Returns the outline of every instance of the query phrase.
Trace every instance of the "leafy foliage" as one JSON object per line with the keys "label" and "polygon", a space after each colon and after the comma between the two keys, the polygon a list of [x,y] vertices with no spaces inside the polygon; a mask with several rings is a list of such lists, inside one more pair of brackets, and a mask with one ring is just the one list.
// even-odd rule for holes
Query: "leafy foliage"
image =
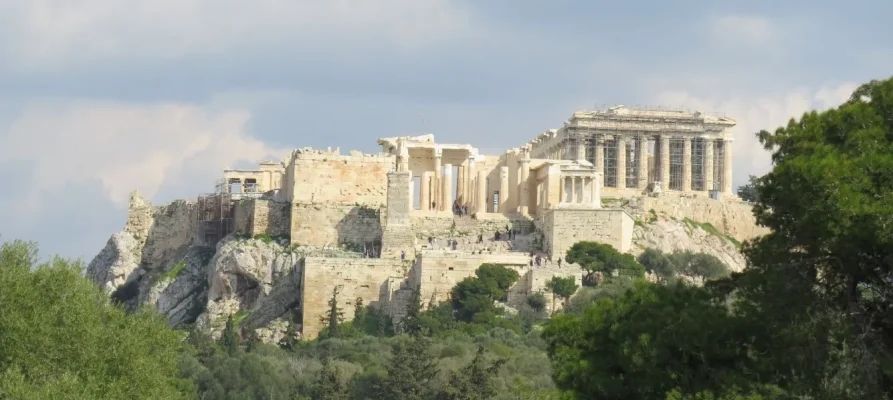
{"label": "leafy foliage", "polygon": [[595,242],[582,241],[574,244],[567,252],[566,258],[567,262],[579,264],[587,273],[584,283],[591,285],[595,284],[595,274],[598,273],[605,277],[610,277],[616,274],[624,275],[634,277],[640,277],[644,275],[644,268],[631,255],[619,253],[613,246]]}
{"label": "leafy foliage", "polygon": [[495,306],[494,302],[504,297],[507,291],[519,278],[519,274],[515,271],[500,265],[488,264],[483,264],[476,271],[476,276],[463,279],[452,291],[452,303],[458,319],[462,321],[470,322],[474,321],[485,322],[500,314],[502,310]]}
{"label": "leafy foliage", "polygon": [[121,308],[114,306],[102,291],[82,276],[83,264],[55,257],[39,265],[37,244],[22,241],[0,242],[0,398],[31,399],[159,399],[187,398],[194,388],[178,377],[177,361],[184,350],[179,332],[169,330],[164,318],[144,308],[129,315]]}

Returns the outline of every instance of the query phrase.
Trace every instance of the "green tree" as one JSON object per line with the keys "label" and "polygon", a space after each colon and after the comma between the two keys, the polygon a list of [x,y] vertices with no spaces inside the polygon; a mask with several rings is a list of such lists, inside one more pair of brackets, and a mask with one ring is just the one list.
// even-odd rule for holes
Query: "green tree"
{"label": "green tree", "polygon": [[230,315],[227,319],[224,329],[219,340],[220,345],[230,356],[234,356],[240,349],[240,341],[239,334],[236,329],[232,315]]}
{"label": "green tree", "polygon": [[574,278],[575,277],[563,277],[553,276],[550,281],[547,282],[546,287],[552,294],[552,312],[554,315],[555,307],[555,297],[558,296],[567,304],[571,296],[577,291],[578,287]]}
{"label": "green tree", "polygon": [[761,178],[753,175],[749,175],[747,184],[738,187],[737,192],[738,197],[745,201],[752,202],[758,202],[760,197],[756,188]]}
{"label": "green tree", "polygon": [[420,285],[413,289],[411,297],[406,306],[406,313],[402,320],[400,320],[401,333],[405,333],[411,336],[417,336],[423,334],[423,326],[420,317],[422,312],[421,297],[421,288]]}
{"label": "green tree", "polygon": [[544,310],[547,304],[547,299],[542,293],[538,292],[532,294],[527,297],[526,301],[529,306],[536,312],[540,312]]}
{"label": "green tree", "polygon": [[475,321],[484,322],[491,320],[502,311],[493,304],[505,296],[507,291],[520,276],[517,272],[504,266],[489,264],[484,264],[476,270],[476,276],[466,278],[453,288],[451,295],[453,307],[456,311],[458,320],[469,322]]}
{"label": "green tree", "polygon": [[676,270],[674,264],[666,254],[657,249],[647,248],[638,256],[637,261],[644,267],[646,271],[654,273],[663,281],[671,279],[676,276]]}
{"label": "green tree", "polygon": [[758,200],[753,209],[758,222],[772,231],[745,247],[749,268],[732,278],[736,311],[760,326],[753,336],[754,354],[772,354],[761,358],[773,378],[795,394],[823,398],[851,399],[888,397],[893,375],[893,329],[893,292],[889,291],[893,267],[890,251],[893,245],[893,85],[892,79],[868,83],[858,88],[847,102],[835,109],[807,113],[772,132],[764,130],[757,134],[761,142],[772,155],[773,169],[754,184]]}
{"label": "green tree", "polygon": [[729,275],[729,270],[725,263],[712,255],[703,253],[696,253],[689,251],[678,251],[667,255],[670,261],[677,272],[687,276],[701,278],[705,280],[711,280],[721,278]]}
{"label": "green tree", "polygon": [[622,275],[633,277],[640,277],[644,275],[644,268],[635,259],[632,255],[620,253],[610,245],[594,242],[583,241],[575,243],[567,252],[566,257],[566,262],[579,264],[587,273],[583,282],[593,285],[595,281],[595,274],[600,273],[606,278],[611,278],[616,273]]}
{"label": "green tree", "polygon": [[501,367],[506,362],[503,358],[488,364],[485,359],[484,347],[479,345],[475,356],[469,364],[459,371],[452,372],[448,382],[441,390],[437,398],[439,400],[486,400],[493,399],[498,394],[496,386],[494,381]]}
{"label": "green tree", "polygon": [[438,372],[436,362],[431,356],[429,339],[421,336],[414,336],[397,341],[394,345],[391,358],[385,366],[387,374],[375,387],[376,398],[399,400],[424,400],[431,399],[436,392],[433,385]]}
{"label": "green tree", "polygon": [[702,288],[684,284],[656,285],[639,280],[633,288],[617,299],[602,298],[587,306],[581,316],[566,314],[555,317],[543,334],[553,366],[553,377],[560,388],[574,391],[579,398],[616,399],[643,399],[662,398],[674,388],[686,394],[709,390],[722,394],[731,388],[748,388],[751,383],[748,374],[751,366],[746,348],[739,345],[746,336],[743,325],[729,314],[724,304]]}
{"label": "green tree", "polygon": [[102,290],[83,276],[83,263],[55,257],[38,265],[38,246],[32,242],[13,241],[0,243],[0,399],[167,399],[192,398],[195,388],[179,378],[178,361],[184,352],[185,334],[168,329],[166,320],[153,311],[144,308],[128,315],[122,308],[114,306]]}
{"label": "green tree", "polygon": [[322,359],[322,368],[319,373],[314,391],[314,399],[321,400],[347,400],[349,397],[349,391],[338,372],[332,363],[330,358],[326,357]]}
{"label": "green tree", "polygon": [[340,292],[340,287],[337,286],[333,289],[332,296],[328,302],[329,309],[324,315],[320,316],[320,321],[323,326],[321,333],[324,333],[324,338],[334,338],[339,337],[340,329],[339,329],[344,320],[343,311],[338,302],[338,296]]}

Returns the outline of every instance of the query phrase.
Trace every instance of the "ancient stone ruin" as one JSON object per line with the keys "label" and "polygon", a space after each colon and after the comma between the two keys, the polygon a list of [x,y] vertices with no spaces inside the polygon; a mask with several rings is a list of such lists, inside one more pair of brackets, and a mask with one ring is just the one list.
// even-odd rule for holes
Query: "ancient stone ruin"
{"label": "ancient stone ruin", "polygon": [[[134,302],[172,303],[188,322],[184,304],[201,303],[197,322],[213,328],[221,324],[219,316],[241,312],[247,314],[242,328],[259,329],[281,320],[290,310],[299,310],[303,337],[316,337],[330,296],[337,288],[347,319],[351,319],[356,298],[387,311],[398,320],[413,289],[419,288],[424,303],[446,301],[451,288],[483,263],[503,264],[519,271],[521,278],[508,295],[508,306],[523,303],[528,295],[542,290],[552,276],[583,277],[579,266],[556,263],[574,243],[585,240],[610,244],[620,251],[635,253],[648,246],[707,248],[732,266],[743,262],[730,240],[742,240],[760,234],[746,206],[733,196],[731,186],[731,131],[736,121],[695,112],[638,110],[618,106],[605,111],[577,111],[561,128],[550,130],[521,146],[499,155],[483,155],[472,145],[437,143],[433,134],[378,139],[380,154],[299,148],[279,162],[264,161],[254,170],[225,169],[215,192],[190,201],[153,209],[136,196],[125,231],[136,239],[113,238],[90,267],[94,280],[114,291],[128,285],[139,286]],[[217,247],[213,258],[195,261],[197,272],[183,278],[176,276],[165,286],[143,276],[169,275],[175,261],[196,260],[191,249]],[[716,233],[692,226],[688,238],[697,233],[697,243],[662,243],[685,220],[711,224]],[[270,238],[288,257],[260,245],[250,248],[233,241],[237,238]],[[662,214],[666,231],[645,230],[643,221],[658,223]],[[547,261],[536,267],[531,254]],[[164,294],[178,285],[177,294]],[[127,259],[121,253],[138,254]]]}

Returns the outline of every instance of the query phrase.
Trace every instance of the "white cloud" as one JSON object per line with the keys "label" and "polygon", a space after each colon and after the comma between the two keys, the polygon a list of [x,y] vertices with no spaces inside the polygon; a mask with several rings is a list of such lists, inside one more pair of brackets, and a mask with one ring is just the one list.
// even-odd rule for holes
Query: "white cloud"
{"label": "white cloud", "polygon": [[163,185],[185,185],[195,187],[194,193],[182,193],[190,196],[204,188],[211,189],[214,180],[221,176],[221,169],[240,161],[252,162],[271,157],[278,159],[287,154],[287,150],[270,148],[247,133],[244,128],[250,117],[249,112],[240,109],[218,110],[187,104],[130,105],[88,100],[53,100],[31,103],[19,118],[13,122],[8,132],[0,132],[0,159],[31,163],[35,165],[34,175],[18,189],[24,191],[22,205],[27,211],[35,212],[45,205],[41,198],[42,192],[92,180],[100,180],[106,195],[117,205],[126,206],[131,191],[135,189],[148,198],[155,196]]}
{"label": "white cloud", "polygon": [[255,46],[266,47],[272,45],[285,49],[305,45],[327,48],[372,41],[410,50],[470,35],[471,14],[454,2],[446,0],[258,0],[250,2],[239,0],[164,0],[142,1],[98,0],[6,0],[0,3],[0,34],[0,57],[6,51],[9,57],[28,67],[58,67],[62,64],[134,57],[147,59],[174,58],[196,54],[219,54]]}
{"label": "white cloud", "polygon": [[658,104],[685,104],[687,108],[709,112],[721,111],[725,115],[736,119],[738,123],[735,129],[735,140],[733,150],[733,180],[736,187],[745,183],[748,175],[762,175],[771,169],[771,156],[763,148],[754,134],[764,129],[771,131],[786,124],[792,118],[800,118],[803,113],[815,109],[822,110],[838,106],[849,98],[858,85],[854,83],[843,83],[835,85],[825,85],[816,90],[800,89],[781,94],[755,98],[743,98],[737,97],[725,98],[715,95],[702,96],[685,92],[665,92],[655,97]]}

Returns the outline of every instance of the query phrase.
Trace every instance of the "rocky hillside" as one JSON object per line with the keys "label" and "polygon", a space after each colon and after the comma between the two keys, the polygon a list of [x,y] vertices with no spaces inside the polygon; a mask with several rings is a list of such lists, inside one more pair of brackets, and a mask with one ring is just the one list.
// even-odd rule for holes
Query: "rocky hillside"
{"label": "rocky hillside", "polygon": [[[196,204],[180,200],[163,206],[153,206],[134,193],[132,197],[127,223],[122,231],[114,234],[88,267],[87,275],[113,297],[132,309],[145,305],[152,307],[168,317],[172,326],[191,324],[217,333],[229,315],[234,315],[242,327],[255,331],[263,340],[276,341],[284,331],[289,312],[300,309],[301,278],[304,258],[308,256],[337,257],[360,257],[359,253],[341,249],[327,249],[305,246],[295,247],[268,237],[247,238],[231,235],[212,248],[195,243],[197,228]],[[647,248],[655,248],[667,252],[686,250],[714,255],[736,271],[744,268],[745,260],[738,250],[741,241],[757,233],[747,207],[740,204],[722,205],[717,209],[695,211],[709,220],[699,222],[692,213],[673,209],[672,199],[656,200],[639,198],[612,205],[625,208],[636,219],[632,253],[637,254]],[[696,202],[681,208],[714,207],[721,203],[713,201],[712,205],[704,206]],[[521,237],[517,247],[525,247],[529,238]]]}

